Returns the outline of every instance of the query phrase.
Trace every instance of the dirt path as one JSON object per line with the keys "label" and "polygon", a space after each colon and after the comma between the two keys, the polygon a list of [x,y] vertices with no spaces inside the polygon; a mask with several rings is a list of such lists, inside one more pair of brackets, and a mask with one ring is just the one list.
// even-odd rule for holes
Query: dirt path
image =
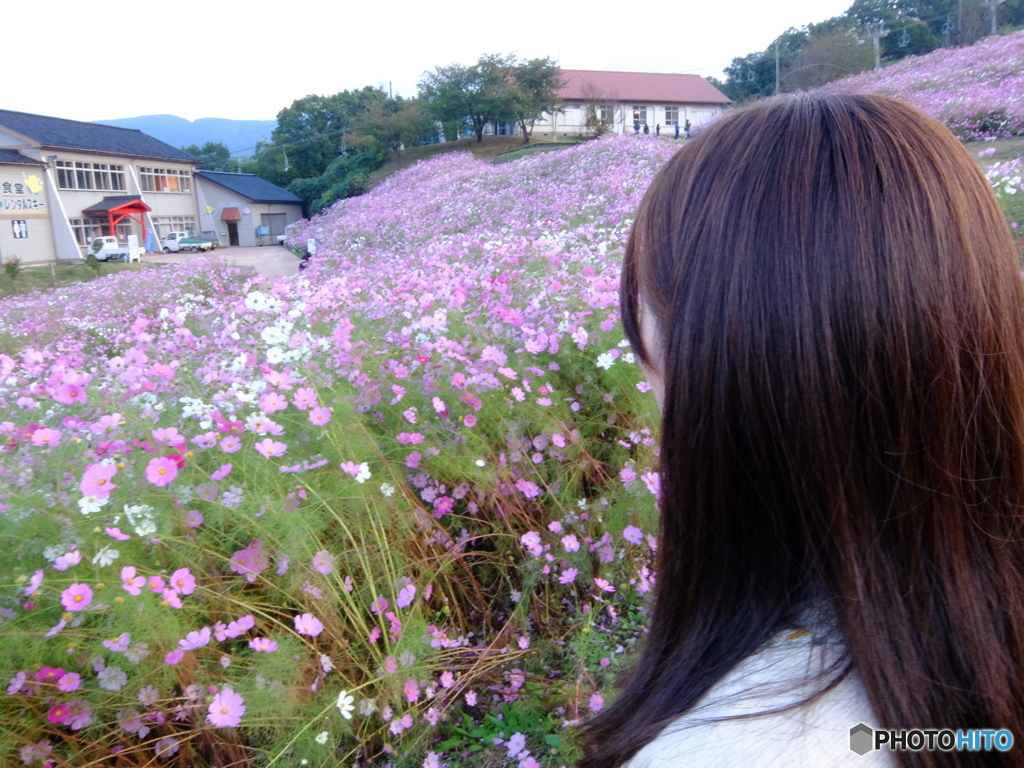
{"label": "dirt path", "polygon": [[[289,249],[280,246],[244,247],[217,248],[210,256],[232,266],[250,267],[268,277],[296,274],[298,270],[299,260]],[[143,262],[156,263],[174,263],[187,261],[205,256],[205,254],[179,253],[148,253],[141,257]]]}

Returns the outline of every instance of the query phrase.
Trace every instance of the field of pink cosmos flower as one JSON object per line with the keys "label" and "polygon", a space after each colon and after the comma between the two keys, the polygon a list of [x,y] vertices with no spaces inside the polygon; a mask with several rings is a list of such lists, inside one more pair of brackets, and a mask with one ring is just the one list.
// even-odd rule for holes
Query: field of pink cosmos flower
{"label": "field of pink cosmos flower", "polygon": [[1024,134],[1024,30],[1007,35],[986,37],[971,47],[939,49],[925,55],[907,58],[878,70],[871,70],[824,86],[821,91],[838,93],[869,92],[885,94],[914,106],[939,120],[964,141],[1016,136]]}
{"label": "field of pink cosmos flower", "polygon": [[652,175],[676,147],[670,142],[619,136],[494,167],[459,153],[423,163],[291,230],[292,244],[317,239],[318,255],[304,274],[270,282],[204,261],[115,276],[48,294],[4,299],[0,316],[0,547],[0,677],[0,759],[9,764],[71,766],[116,762],[122,766],[475,765],[486,755],[496,766],[568,765],[577,753],[571,726],[603,706],[605,691],[643,627],[655,544],[654,403],[618,325],[618,267],[633,212]]}
{"label": "field of pink cosmos flower", "polygon": [[0,675],[0,756],[6,764],[159,766],[380,766],[570,765],[578,753],[572,725],[601,709],[630,647],[644,631],[656,544],[656,405],[617,323],[619,265],[633,213],[654,172],[675,150],[674,142],[625,135],[495,166],[456,153],[422,163],[290,230],[291,245],[317,240],[317,255],[305,273],[271,282],[206,260],[114,276],[47,294],[4,299],[0,308]]}

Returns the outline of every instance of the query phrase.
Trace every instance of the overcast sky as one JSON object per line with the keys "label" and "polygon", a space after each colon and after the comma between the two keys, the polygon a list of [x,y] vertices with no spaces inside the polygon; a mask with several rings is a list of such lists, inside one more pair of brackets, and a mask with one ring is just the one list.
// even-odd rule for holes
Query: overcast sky
{"label": "overcast sky", "polygon": [[564,68],[653,72],[681,72],[718,76],[734,57],[765,49],[782,31],[842,14],[852,0],[661,0],[652,3],[641,0],[555,0],[551,2],[381,1],[314,3],[256,0],[229,3],[218,0],[97,4],[72,0],[51,0],[45,7],[26,2],[5,4],[0,25],[5,64],[0,82],[0,108],[88,121],[167,113],[189,118],[274,119],[278,111],[300,97],[378,85],[404,96],[414,96],[422,73],[442,64],[474,62],[481,53],[516,53],[523,58],[551,56]]}

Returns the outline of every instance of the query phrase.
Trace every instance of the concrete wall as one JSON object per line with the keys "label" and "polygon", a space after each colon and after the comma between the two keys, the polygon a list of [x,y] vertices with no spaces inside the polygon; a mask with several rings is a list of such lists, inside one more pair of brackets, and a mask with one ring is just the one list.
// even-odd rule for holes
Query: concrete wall
{"label": "concrete wall", "polygon": [[[667,125],[666,109],[673,106],[678,108],[679,122],[681,128],[689,118],[693,127],[703,124],[724,111],[725,107],[712,104],[694,104],[682,103],[678,104],[604,101],[600,104],[607,104],[613,107],[614,120],[611,130],[617,133],[633,132],[633,106],[646,106],[646,121],[651,134],[655,134],[657,125],[661,124],[661,135],[674,136],[674,125]],[[586,124],[589,102],[568,102],[563,113],[553,115],[546,113],[535,125],[533,135],[539,137],[578,136],[590,134]],[[641,132],[643,128],[643,120],[641,120]]]}

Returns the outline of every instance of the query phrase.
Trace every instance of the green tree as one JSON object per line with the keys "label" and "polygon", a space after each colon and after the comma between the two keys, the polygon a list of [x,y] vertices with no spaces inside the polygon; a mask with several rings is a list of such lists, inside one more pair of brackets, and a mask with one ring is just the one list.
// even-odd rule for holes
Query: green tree
{"label": "green tree", "polygon": [[480,56],[476,64],[468,66],[454,64],[435,68],[433,72],[425,72],[419,86],[421,96],[427,104],[427,115],[443,124],[459,121],[469,121],[477,137],[477,141],[481,143],[485,126],[490,123],[508,122],[516,118],[514,90],[514,82],[511,76],[516,63],[514,55],[489,54]]}
{"label": "green tree", "polygon": [[223,143],[207,142],[201,147],[194,145],[183,146],[181,150],[200,158],[199,170],[226,171],[235,170],[236,162],[232,160],[229,149]]}
{"label": "green tree", "polygon": [[404,99],[399,96],[372,105],[357,123],[357,128],[380,144],[388,153],[398,155],[403,147],[420,145],[436,136],[438,131],[433,119],[426,114],[424,102],[420,99]]}
{"label": "green tree", "polygon": [[535,122],[546,112],[553,113],[559,110],[559,99],[556,92],[564,83],[560,70],[555,61],[546,57],[522,61],[515,64],[511,74],[513,85],[513,111],[520,128],[524,144],[529,143]]}

